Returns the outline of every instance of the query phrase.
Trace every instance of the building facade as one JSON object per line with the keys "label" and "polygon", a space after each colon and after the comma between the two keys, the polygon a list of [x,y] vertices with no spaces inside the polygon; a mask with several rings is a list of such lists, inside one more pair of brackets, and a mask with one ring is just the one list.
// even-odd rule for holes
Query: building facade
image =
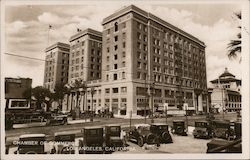
{"label": "building facade", "polygon": [[217,112],[233,112],[240,111],[241,109],[241,80],[235,78],[235,76],[229,72],[228,71],[226,67],[224,73],[221,74],[218,79],[212,80],[211,83],[213,84],[213,88],[211,90],[211,109]]}
{"label": "building facade", "polygon": [[46,56],[45,60],[46,60],[45,64],[44,83],[44,87],[48,89],[53,92],[57,84],[64,84],[68,83],[68,79],[69,61],[69,48],[70,50],[69,44],[59,42],[52,45],[45,50]]}
{"label": "building facade", "polygon": [[167,103],[169,109],[184,110],[183,103],[188,103],[188,110],[193,110],[194,113],[207,111],[207,98],[205,44],[201,41],[189,34],[153,15],[140,9],[132,5],[118,11],[104,19],[102,23],[104,29],[102,39],[103,43],[102,58],[102,98],[101,103],[104,108],[107,108],[116,115],[127,115],[131,113],[134,115],[141,115],[159,110],[163,110],[163,105]]}
{"label": "building facade", "polygon": [[31,98],[31,89],[32,79],[28,78],[5,78],[5,105],[6,109],[29,109],[31,106],[30,100]]}
{"label": "building facade", "polygon": [[101,68],[102,46],[102,33],[92,29],[88,29],[81,31],[78,33],[70,37],[70,47],[69,68],[69,76],[68,74],[69,83],[74,83],[75,79],[80,79],[83,81],[89,81],[99,79],[101,78]]}

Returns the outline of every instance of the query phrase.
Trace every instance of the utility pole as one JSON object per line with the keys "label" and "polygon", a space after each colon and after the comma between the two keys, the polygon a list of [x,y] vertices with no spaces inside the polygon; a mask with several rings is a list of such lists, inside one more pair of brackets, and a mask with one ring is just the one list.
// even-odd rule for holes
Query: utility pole
{"label": "utility pole", "polygon": [[154,111],[154,91],[155,83],[153,83],[155,82],[151,83],[150,89],[151,95],[151,111],[152,109],[151,118],[151,123],[154,123],[153,113]]}

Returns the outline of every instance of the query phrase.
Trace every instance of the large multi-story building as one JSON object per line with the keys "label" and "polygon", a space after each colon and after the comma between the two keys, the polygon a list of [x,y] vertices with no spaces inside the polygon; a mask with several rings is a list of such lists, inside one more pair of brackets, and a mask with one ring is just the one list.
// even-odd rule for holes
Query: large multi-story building
{"label": "large multi-story building", "polygon": [[133,115],[142,115],[151,111],[163,110],[163,105],[167,103],[169,110],[171,107],[179,110],[183,110],[183,103],[187,103],[189,110],[193,110],[193,112],[207,112],[207,97],[205,48],[205,44],[198,39],[163,20],[135,6],[131,5],[116,12],[104,19],[102,23],[104,29],[102,39],[103,44],[102,57],[102,105],[105,109],[106,107],[116,115],[128,115],[131,111]]}
{"label": "large multi-story building", "polygon": [[46,60],[45,64],[44,83],[44,87],[49,89],[50,91],[54,91],[56,85],[59,84],[66,84],[68,81],[69,60],[69,44],[59,42],[52,45],[45,50],[46,56],[45,60]]}
{"label": "large multi-story building", "polygon": [[241,80],[235,78],[235,76],[229,72],[228,71],[226,67],[225,70],[217,79],[210,81],[213,85],[213,88],[209,89],[211,90],[211,110],[219,112],[231,112],[240,111],[241,109]]}
{"label": "large multi-story building", "polygon": [[101,68],[102,46],[102,33],[88,28],[88,29],[81,31],[78,33],[70,37],[70,48],[69,69],[69,76],[68,74],[69,83],[74,83],[75,79],[80,79],[83,81],[89,81],[99,79],[101,78]]}

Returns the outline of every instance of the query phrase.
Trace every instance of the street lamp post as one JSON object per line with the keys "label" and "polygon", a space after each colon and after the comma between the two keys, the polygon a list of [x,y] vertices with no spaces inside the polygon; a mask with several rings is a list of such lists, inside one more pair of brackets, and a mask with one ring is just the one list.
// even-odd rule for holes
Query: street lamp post
{"label": "street lamp post", "polygon": [[91,86],[91,99],[92,97],[91,102],[91,116],[90,120],[92,123],[93,119],[93,96],[95,91],[93,86],[92,88]]}
{"label": "street lamp post", "polygon": [[187,126],[187,132],[188,130],[188,117],[187,112],[188,108],[188,104],[186,104],[186,98],[184,97],[185,110],[187,111],[185,113]]}
{"label": "street lamp post", "polygon": [[154,99],[154,87],[155,83],[153,82],[150,87],[151,97],[151,111],[152,109],[151,118],[151,123],[154,123],[153,115],[154,109],[154,101],[153,103]]}

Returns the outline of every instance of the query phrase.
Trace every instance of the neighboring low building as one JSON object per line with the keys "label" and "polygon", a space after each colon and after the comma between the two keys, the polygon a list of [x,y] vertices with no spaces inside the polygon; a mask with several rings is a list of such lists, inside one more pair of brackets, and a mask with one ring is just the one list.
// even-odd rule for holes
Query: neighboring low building
{"label": "neighboring low building", "polygon": [[214,80],[210,81],[213,85],[213,87],[214,88],[210,89],[211,93],[211,110],[217,111],[218,112],[222,112],[223,110],[226,112],[235,112],[241,110],[241,80],[237,79],[236,79],[234,75],[228,72],[228,71],[226,67],[224,73],[219,76],[219,78]]}
{"label": "neighboring low building", "polygon": [[6,106],[5,104],[6,109],[29,109],[31,106],[30,102],[31,96],[31,89],[32,79],[28,78],[5,78],[5,98]]}

